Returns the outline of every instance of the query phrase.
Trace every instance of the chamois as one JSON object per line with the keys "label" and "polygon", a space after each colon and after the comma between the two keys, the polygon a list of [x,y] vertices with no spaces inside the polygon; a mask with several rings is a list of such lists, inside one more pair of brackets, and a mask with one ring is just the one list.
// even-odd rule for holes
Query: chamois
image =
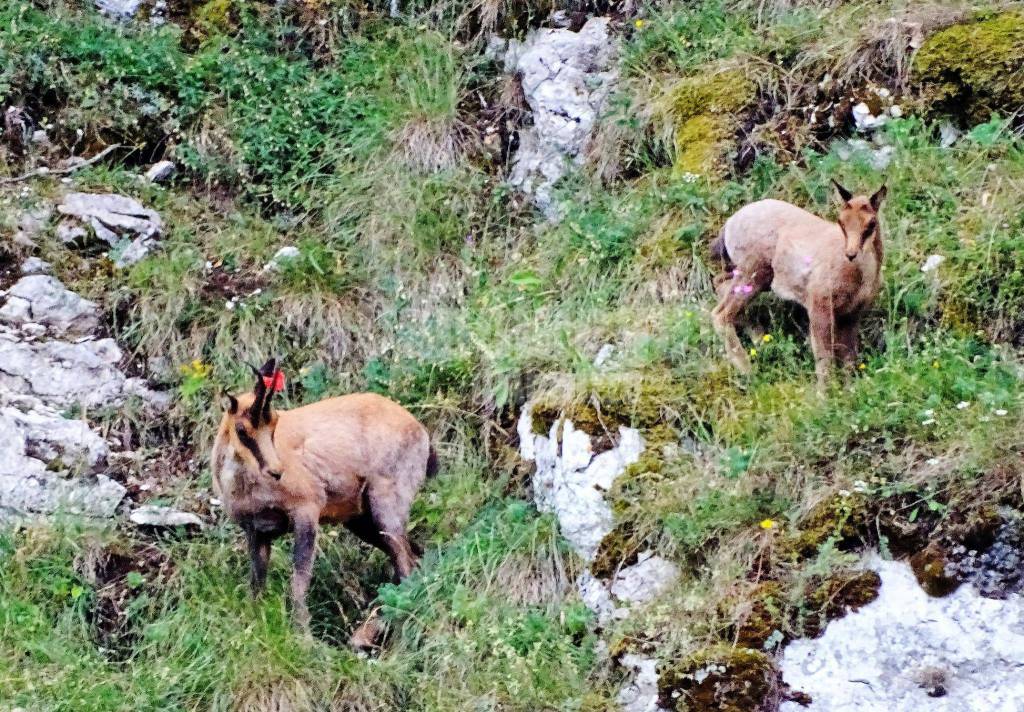
{"label": "chamois", "polygon": [[226,408],[211,453],[213,487],[231,519],[243,528],[251,559],[251,585],[254,596],[264,588],[272,540],[290,531],[294,531],[293,570],[291,589],[293,617],[301,629],[308,630],[309,614],[305,600],[311,577],[319,525],[340,522],[366,542],[384,551],[393,563],[396,581],[408,576],[418,561],[406,532],[410,506],[425,477],[435,474],[438,462],[427,431],[405,408],[379,395],[364,393],[331,398],[291,410],[276,410],[272,405],[273,394],[284,388],[284,378],[273,357],[259,369],[251,367],[257,377],[253,392],[238,396],[227,396]]}
{"label": "chamois", "polygon": [[712,313],[714,327],[725,343],[727,356],[740,372],[750,373],[751,365],[736,333],[736,318],[755,296],[769,288],[782,298],[801,304],[807,311],[819,390],[824,388],[834,359],[850,366],[855,363],[858,351],[858,329],[861,316],[878,294],[884,253],[879,223],[879,209],[887,191],[884,185],[870,197],[855,195],[833,180],[841,203],[837,223],[830,222],[787,202],[769,199],[748,204],[730,216],[711,246],[712,255],[723,262],[727,273],[715,280],[719,301]]}

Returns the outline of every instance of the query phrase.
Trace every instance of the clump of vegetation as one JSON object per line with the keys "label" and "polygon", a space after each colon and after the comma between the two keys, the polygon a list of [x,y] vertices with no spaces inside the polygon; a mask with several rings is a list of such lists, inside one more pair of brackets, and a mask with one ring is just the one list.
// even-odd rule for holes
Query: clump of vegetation
{"label": "clump of vegetation", "polygon": [[925,98],[934,113],[958,115],[971,124],[988,120],[994,114],[1014,114],[1024,103],[1024,14],[1015,11],[996,14],[979,13],[974,17],[937,32],[926,39],[914,59],[914,79],[922,85]]}
{"label": "clump of vegetation", "polygon": [[768,712],[778,707],[780,697],[774,664],[769,656],[761,652],[744,648],[732,648],[720,646],[697,652],[678,663],[659,671],[659,705],[667,709],[683,712],[710,712],[715,709],[727,712]]}
{"label": "clump of vegetation", "polygon": [[677,174],[710,177],[721,177],[728,166],[729,151],[734,150],[734,138],[740,124],[741,114],[754,98],[755,86],[742,69],[729,69],[716,72],[712,69],[709,73],[704,73],[683,79],[667,91],[664,110],[665,118],[672,128],[672,141],[675,151],[674,166]]}

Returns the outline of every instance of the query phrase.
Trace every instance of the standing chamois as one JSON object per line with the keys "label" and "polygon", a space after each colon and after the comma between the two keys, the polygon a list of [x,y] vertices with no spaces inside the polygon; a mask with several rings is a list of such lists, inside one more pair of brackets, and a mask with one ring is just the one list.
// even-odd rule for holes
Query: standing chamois
{"label": "standing chamois", "polygon": [[354,394],[332,398],[291,410],[276,410],[271,406],[274,393],[284,388],[284,377],[273,358],[254,371],[257,379],[252,393],[227,397],[227,406],[212,449],[211,462],[214,489],[230,518],[244,530],[251,558],[251,583],[254,595],[259,595],[265,583],[272,540],[290,531],[294,532],[293,571],[291,590],[295,622],[308,631],[309,614],[305,599],[310,582],[319,524],[342,523],[363,540],[384,551],[393,562],[396,581],[408,576],[418,561],[405,531],[411,504],[425,477],[435,474],[438,462],[427,431],[404,407],[376,394]]}
{"label": "standing chamois", "polygon": [[712,255],[724,262],[727,273],[715,281],[719,301],[712,313],[714,327],[724,341],[728,358],[744,374],[752,368],[736,332],[735,320],[754,297],[770,287],[778,296],[801,304],[808,311],[811,345],[815,360],[819,390],[825,387],[833,359],[838,359],[848,366],[855,363],[858,351],[858,325],[863,311],[870,306],[879,291],[883,251],[878,212],[887,190],[884,185],[870,197],[856,196],[833,180],[841,202],[838,222],[832,223],[791,204],[777,200],[763,200],[745,206],[730,217],[711,246]]}

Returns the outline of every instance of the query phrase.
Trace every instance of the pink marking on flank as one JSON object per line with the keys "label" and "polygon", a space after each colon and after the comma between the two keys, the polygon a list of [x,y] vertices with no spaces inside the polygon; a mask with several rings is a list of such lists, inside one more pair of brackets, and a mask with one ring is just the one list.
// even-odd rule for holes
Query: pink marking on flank
{"label": "pink marking on flank", "polygon": [[812,262],[812,257],[806,254],[803,258],[804,262],[806,265],[810,265]]}
{"label": "pink marking on flank", "polygon": [[744,284],[742,285],[738,285],[733,288],[733,292],[736,294],[749,294],[753,292],[753,286],[749,284]]}

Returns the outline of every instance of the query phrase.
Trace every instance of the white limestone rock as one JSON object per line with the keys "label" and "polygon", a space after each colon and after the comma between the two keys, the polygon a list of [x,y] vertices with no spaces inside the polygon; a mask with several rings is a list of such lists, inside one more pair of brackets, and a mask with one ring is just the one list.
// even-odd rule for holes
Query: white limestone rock
{"label": "white limestone rock", "polygon": [[158,239],[163,227],[161,217],[154,211],[146,208],[133,198],[112,193],[98,194],[69,192],[58,207],[60,213],[70,216],[91,227],[97,238],[107,243],[114,249],[112,253],[116,267],[125,267],[139,261],[158,245]]}
{"label": "white limestone rock", "polygon": [[623,712],[663,712],[663,708],[658,705],[658,686],[657,663],[656,659],[633,654],[625,654],[619,661],[622,666],[633,673],[633,679],[621,689],[617,696],[617,701]]}
{"label": "white limestone rock", "polygon": [[9,289],[0,308],[0,322],[17,325],[31,322],[44,325],[57,336],[80,336],[92,333],[99,325],[99,310],[96,304],[67,289],[58,279],[45,274],[31,274],[22,278]]}
{"label": "white limestone rock", "polygon": [[140,526],[164,528],[187,527],[204,528],[204,522],[199,516],[193,513],[177,510],[169,507],[154,505],[144,505],[133,509],[129,516],[130,521]]}
{"label": "white limestone rock", "polygon": [[590,434],[577,430],[569,420],[554,423],[548,435],[537,435],[532,432],[532,409],[528,406],[522,413],[517,426],[520,437],[522,457],[536,462],[536,472],[533,479],[534,501],[539,510],[555,513],[563,535],[585,560],[592,560],[602,539],[613,527],[612,511],[604,496],[615,480],[631,463],[637,462],[645,444],[638,430],[620,426],[618,446],[593,456]]}
{"label": "white limestone rock", "polygon": [[[874,602],[829,624],[820,639],[794,641],[785,649],[780,666],[785,683],[808,694],[814,699],[808,708],[793,702],[782,703],[781,712],[851,712],[855,710],[883,710],[887,712],[1017,712],[1024,697],[1024,601],[1016,595],[1000,600],[983,598],[968,584],[945,598],[931,598],[921,589],[907,563],[883,561],[875,556],[866,563],[881,575],[880,595]],[[928,695],[939,679],[945,694],[935,697]]]}
{"label": "white limestone rock", "polygon": [[532,31],[524,42],[510,41],[505,56],[506,71],[520,74],[524,94],[533,116],[533,125],[519,133],[520,145],[513,162],[509,183],[532,196],[535,203],[550,217],[558,216],[551,192],[554,185],[565,173],[570,163],[580,163],[596,122],[617,77],[615,63],[618,53],[618,44],[609,34],[609,18],[595,18],[588,20],[578,33],[567,29],[544,28]]}

